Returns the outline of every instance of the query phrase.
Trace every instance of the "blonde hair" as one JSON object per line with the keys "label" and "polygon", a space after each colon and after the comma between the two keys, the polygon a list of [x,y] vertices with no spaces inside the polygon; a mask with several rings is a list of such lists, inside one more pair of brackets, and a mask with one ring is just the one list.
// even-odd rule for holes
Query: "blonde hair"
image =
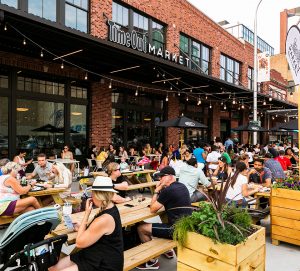
{"label": "blonde hair", "polygon": [[112,162],[108,164],[107,168],[107,172],[108,176],[111,176],[112,172],[118,169],[120,166],[119,164],[115,162]]}
{"label": "blonde hair", "polygon": [[96,199],[102,202],[101,206],[99,207],[101,212],[106,209],[108,205],[112,202],[112,199],[115,193],[114,192],[106,191],[100,191],[94,190],[93,193]]}
{"label": "blonde hair", "polygon": [[63,173],[64,171],[68,171],[68,175],[69,179],[68,182],[69,186],[71,186],[72,180],[72,176],[70,170],[64,166],[64,164],[60,162],[56,162],[52,164],[52,167],[56,169],[58,173],[56,177],[54,178],[59,181],[60,181],[64,180]]}
{"label": "blonde hair", "polygon": [[13,162],[8,162],[6,165],[1,168],[1,169],[4,175],[5,174],[9,174],[13,171],[17,172],[16,173],[20,171],[21,170],[21,166],[17,163]]}

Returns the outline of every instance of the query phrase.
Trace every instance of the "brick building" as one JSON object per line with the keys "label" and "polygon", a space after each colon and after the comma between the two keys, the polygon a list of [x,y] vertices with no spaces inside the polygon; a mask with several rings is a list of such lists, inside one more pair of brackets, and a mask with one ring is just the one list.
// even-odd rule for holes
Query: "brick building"
{"label": "brick building", "polygon": [[[158,122],[184,114],[207,125],[207,129],[198,130],[188,129],[185,133],[186,140],[208,141],[217,136],[225,137],[230,134],[231,129],[249,121],[252,103],[253,55],[253,46],[247,42],[237,39],[185,0],[116,1],[108,0],[97,1],[51,0],[47,2],[0,0],[0,11],[1,28],[0,53],[0,124],[1,156],[13,156],[18,148],[26,148],[33,152],[38,151],[49,152],[59,150],[63,144],[78,145],[82,150],[93,143],[99,146],[106,146],[111,143],[118,145],[141,145],[149,141],[154,146],[160,142],[177,144],[179,137],[178,129],[172,128],[165,129],[157,127]],[[291,103],[274,98],[272,104],[289,108],[295,108]],[[258,107],[263,111],[263,102],[267,95],[260,93]],[[241,139],[246,142],[247,134],[243,133]]]}

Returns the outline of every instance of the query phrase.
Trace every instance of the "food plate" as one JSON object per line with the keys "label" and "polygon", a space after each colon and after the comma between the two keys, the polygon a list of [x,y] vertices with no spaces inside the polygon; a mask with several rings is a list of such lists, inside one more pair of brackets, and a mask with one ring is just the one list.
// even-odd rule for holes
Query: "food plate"
{"label": "food plate", "polygon": [[31,191],[29,192],[34,192],[41,191],[47,189],[44,187],[39,186],[35,186],[29,190]]}

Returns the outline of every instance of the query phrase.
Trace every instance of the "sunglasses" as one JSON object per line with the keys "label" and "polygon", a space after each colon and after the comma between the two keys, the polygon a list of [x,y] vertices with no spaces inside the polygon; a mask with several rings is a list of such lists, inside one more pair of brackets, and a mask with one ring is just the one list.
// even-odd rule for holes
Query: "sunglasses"
{"label": "sunglasses", "polygon": [[119,168],[118,168],[113,171],[117,171],[121,169]]}

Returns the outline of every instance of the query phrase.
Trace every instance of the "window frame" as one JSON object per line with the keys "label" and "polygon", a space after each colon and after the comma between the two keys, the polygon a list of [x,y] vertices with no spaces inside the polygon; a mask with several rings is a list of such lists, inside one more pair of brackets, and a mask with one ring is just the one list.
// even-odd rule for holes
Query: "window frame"
{"label": "window frame", "polygon": [[[238,85],[242,85],[241,82],[241,63],[233,58],[221,53],[220,58],[220,79],[233,84]],[[230,70],[228,70],[228,64],[231,63],[232,63],[232,71]],[[225,62],[225,67],[222,66],[223,62]],[[237,64],[238,66],[238,72],[236,72],[237,68]],[[224,77],[222,76],[224,73]],[[232,78],[232,80],[229,79]]]}

